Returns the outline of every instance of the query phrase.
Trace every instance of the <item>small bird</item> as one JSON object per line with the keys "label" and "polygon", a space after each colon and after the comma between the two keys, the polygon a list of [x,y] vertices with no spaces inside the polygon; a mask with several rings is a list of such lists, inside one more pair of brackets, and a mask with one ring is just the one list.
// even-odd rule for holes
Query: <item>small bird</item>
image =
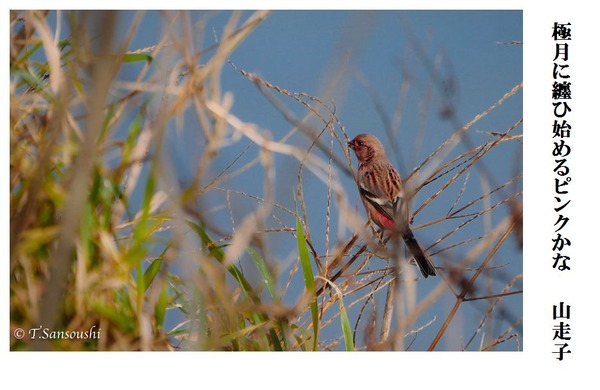
{"label": "small bird", "polygon": [[398,233],[403,239],[414,258],[424,278],[436,275],[434,267],[428,256],[416,240],[409,226],[409,219],[408,200],[400,176],[388,160],[383,146],[377,137],[370,134],[360,134],[348,143],[348,147],[354,151],[359,163],[358,167],[357,182],[361,199],[369,217],[381,229]]}

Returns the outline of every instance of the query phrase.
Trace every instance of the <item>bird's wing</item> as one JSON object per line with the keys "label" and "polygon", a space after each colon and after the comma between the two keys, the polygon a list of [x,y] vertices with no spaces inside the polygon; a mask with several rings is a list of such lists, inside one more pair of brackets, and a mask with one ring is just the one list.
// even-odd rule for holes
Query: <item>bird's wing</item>
{"label": "bird's wing", "polygon": [[394,221],[394,216],[393,218],[395,207],[395,201],[394,203],[384,198],[376,196],[376,195],[366,189],[361,185],[359,185],[359,191],[368,202],[380,213],[390,220]]}

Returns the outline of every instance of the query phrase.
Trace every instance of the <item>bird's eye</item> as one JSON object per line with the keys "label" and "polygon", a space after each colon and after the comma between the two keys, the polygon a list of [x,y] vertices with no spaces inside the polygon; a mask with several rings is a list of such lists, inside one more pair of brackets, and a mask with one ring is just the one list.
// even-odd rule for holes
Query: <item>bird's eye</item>
{"label": "bird's eye", "polygon": [[358,146],[363,146],[364,145],[363,141],[357,141]]}

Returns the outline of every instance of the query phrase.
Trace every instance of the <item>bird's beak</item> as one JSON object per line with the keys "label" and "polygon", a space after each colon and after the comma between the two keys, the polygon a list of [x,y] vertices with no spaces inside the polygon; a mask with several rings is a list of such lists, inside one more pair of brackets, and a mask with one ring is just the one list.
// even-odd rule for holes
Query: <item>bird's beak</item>
{"label": "bird's beak", "polygon": [[351,149],[354,149],[354,145],[352,141],[348,141],[350,142],[347,142],[347,146]]}

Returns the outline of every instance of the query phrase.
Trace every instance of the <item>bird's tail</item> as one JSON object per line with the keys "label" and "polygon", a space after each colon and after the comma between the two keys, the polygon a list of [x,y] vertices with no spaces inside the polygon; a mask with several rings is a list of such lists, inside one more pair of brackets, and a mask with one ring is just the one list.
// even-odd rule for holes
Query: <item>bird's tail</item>
{"label": "bird's tail", "polygon": [[411,231],[410,230],[402,235],[403,239],[409,250],[413,256],[424,278],[436,275],[435,269],[431,261],[428,256],[421,247]]}

